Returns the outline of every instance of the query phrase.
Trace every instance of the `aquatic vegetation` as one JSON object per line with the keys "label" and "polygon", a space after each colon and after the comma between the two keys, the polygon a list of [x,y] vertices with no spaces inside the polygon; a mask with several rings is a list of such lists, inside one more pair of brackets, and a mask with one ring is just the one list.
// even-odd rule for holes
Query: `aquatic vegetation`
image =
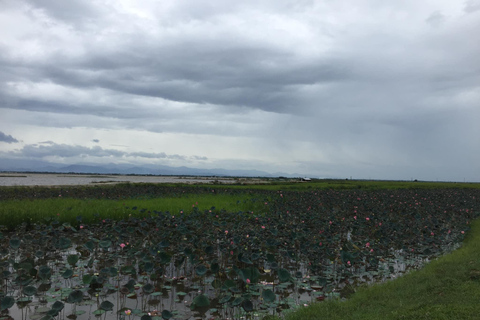
{"label": "aquatic vegetation", "polygon": [[[143,216],[132,215],[141,209],[133,207],[125,208],[128,217],[121,219],[99,217],[93,222],[86,223],[81,216],[70,222],[60,221],[61,217],[54,215],[42,223],[20,224],[13,230],[2,230],[0,246],[0,269],[3,279],[0,304],[2,309],[0,319],[9,319],[9,314],[15,313],[15,318],[36,319],[87,319],[91,314],[110,319],[126,319],[133,317],[144,319],[189,319],[194,317],[233,318],[260,318],[317,301],[349,296],[356,285],[391,279],[410,268],[417,268],[430,259],[455,248],[462,240],[471,220],[477,217],[480,191],[476,190],[438,190],[318,191],[260,191],[261,205],[258,211],[231,211],[212,207],[202,210],[195,206],[176,212],[166,212],[162,208],[146,210]],[[210,191],[202,189],[198,198]]]}

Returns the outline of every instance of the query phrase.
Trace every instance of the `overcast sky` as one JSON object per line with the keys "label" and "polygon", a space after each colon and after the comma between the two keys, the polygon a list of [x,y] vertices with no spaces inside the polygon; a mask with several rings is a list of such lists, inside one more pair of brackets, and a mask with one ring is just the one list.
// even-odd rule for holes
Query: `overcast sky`
{"label": "overcast sky", "polygon": [[0,0],[0,159],[36,159],[58,163],[107,163],[156,164],[202,168],[255,169],[271,172],[297,173],[314,177],[480,181],[480,0],[457,1],[305,0],[226,1],[222,0],[120,0]]}

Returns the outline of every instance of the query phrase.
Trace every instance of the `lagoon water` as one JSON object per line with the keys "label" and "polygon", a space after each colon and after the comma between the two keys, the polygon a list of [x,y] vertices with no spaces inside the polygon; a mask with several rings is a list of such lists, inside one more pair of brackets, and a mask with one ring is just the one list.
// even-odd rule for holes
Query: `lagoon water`
{"label": "lagoon water", "polygon": [[223,183],[231,183],[235,182],[235,178],[230,178],[183,176],[161,176],[123,175],[77,174],[45,173],[0,173],[0,186],[61,186],[84,185],[107,184],[122,183],[126,182],[135,183],[211,183],[215,181]]}

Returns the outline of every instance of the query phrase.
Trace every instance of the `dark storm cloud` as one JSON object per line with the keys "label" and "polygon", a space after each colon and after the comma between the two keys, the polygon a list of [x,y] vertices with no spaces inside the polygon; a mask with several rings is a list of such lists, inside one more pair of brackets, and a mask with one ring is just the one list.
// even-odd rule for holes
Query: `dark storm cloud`
{"label": "dark storm cloud", "polygon": [[[288,159],[307,171],[329,163],[332,175],[342,167],[372,173],[375,167],[382,167],[386,172],[396,166],[398,170],[390,175],[408,175],[409,167],[442,168],[455,172],[459,164],[476,172],[480,159],[477,128],[480,74],[480,42],[471,39],[480,27],[478,0],[457,3],[445,1],[431,2],[328,1],[251,0],[231,2],[209,0],[189,1],[89,1],[7,0],[0,11],[0,27],[11,26],[0,42],[0,108],[0,112],[24,126],[16,131],[6,125],[4,130],[25,141],[18,133],[25,128],[67,128],[64,132],[85,128],[105,131],[85,137],[84,146],[96,142],[97,149],[56,143],[77,140],[73,139],[57,140],[53,134],[38,139],[57,141],[47,145],[33,145],[31,139],[18,153],[25,156],[99,157],[178,160],[182,164],[192,146],[190,140],[201,141],[197,135],[207,135],[201,147],[213,155],[208,158],[231,159],[239,156],[233,147],[230,156],[221,152],[233,145],[250,144],[241,156],[261,163],[285,161],[281,153],[288,149]],[[148,141],[148,133],[165,144],[165,152],[151,153],[128,145],[132,131]],[[118,141],[109,137],[110,128],[119,134]],[[210,146],[220,141],[218,150]],[[101,143],[91,139],[102,136]],[[126,148],[112,146],[125,144]]]}
{"label": "dark storm cloud", "polygon": [[10,135],[8,135],[0,131],[0,142],[12,143],[16,143],[19,141]]}
{"label": "dark storm cloud", "polygon": [[[259,47],[246,50],[239,47],[226,50],[216,50],[214,42],[209,49],[198,52],[194,49],[186,50],[182,46],[174,48],[144,48],[150,51],[134,45],[142,54],[133,58],[127,54],[108,59],[108,57],[88,57],[81,62],[56,60],[42,67],[32,66],[32,79],[37,77],[54,83],[83,89],[100,88],[142,96],[158,97],[171,101],[245,107],[283,113],[294,113],[301,112],[301,108],[296,102],[300,86],[335,83],[349,78],[350,68],[347,63],[336,58],[318,58],[311,61],[303,61],[282,52],[275,52]],[[50,108],[64,112],[81,113],[82,106],[76,106],[73,100],[62,107],[38,101],[24,101],[15,104],[15,108],[30,109],[29,105],[44,110]],[[107,116],[112,113],[109,106],[86,111],[93,112]],[[132,59],[139,61],[132,66]],[[118,60],[114,66],[112,60]]]}

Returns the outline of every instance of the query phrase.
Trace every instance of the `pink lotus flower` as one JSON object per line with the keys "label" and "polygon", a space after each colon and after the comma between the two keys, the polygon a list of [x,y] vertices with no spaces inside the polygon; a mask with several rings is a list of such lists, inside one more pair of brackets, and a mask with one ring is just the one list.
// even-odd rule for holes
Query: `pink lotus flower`
{"label": "pink lotus flower", "polygon": [[462,231],[461,230],[461,234],[464,234],[466,232]]}
{"label": "pink lotus flower", "polygon": [[121,243],[120,246],[122,249],[126,246],[124,243]]}
{"label": "pink lotus flower", "polygon": [[246,283],[249,284],[250,284],[250,279],[246,279]]}
{"label": "pink lotus flower", "polygon": [[368,217],[366,217],[366,221],[369,221],[371,219]]}
{"label": "pink lotus flower", "polygon": [[368,248],[369,246],[370,248],[370,243],[368,241],[365,246]]}
{"label": "pink lotus flower", "polygon": [[125,314],[128,315],[129,315],[133,312],[132,311],[128,309],[129,310],[125,310]]}

